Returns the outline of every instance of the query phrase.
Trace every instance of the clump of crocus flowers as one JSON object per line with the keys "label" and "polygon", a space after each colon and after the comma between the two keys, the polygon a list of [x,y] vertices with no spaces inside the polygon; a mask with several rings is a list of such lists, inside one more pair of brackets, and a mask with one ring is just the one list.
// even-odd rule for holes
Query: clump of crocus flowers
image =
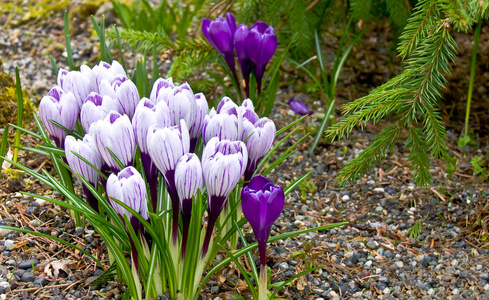
{"label": "clump of crocus flowers", "polygon": [[[239,106],[227,97],[223,98],[216,109],[209,109],[205,96],[200,93],[195,94],[188,83],[177,85],[169,78],[155,81],[149,98],[140,98],[135,85],[129,79],[120,64],[115,61],[110,64],[103,62],[92,68],[83,65],[80,71],[59,70],[58,84],[41,100],[39,114],[44,126],[58,147],[64,149],[67,162],[74,176],[79,179],[83,178],[96,190],[103,189],[109,203],[124,222],[127,232],[135,232],[144,237],[145,233],[140,221],[130,212],[117,202],[122,202],[146,220],[150,220],[150,213],[160,213],[158,188],[163,182],[169,196],[172,220],[170,239],[173,246],[181,249],[181,260],[184,259],[191,216],[197,193],[207,192],[207,225],[201,247],[201,257],[205,258],[208,253],[216,223],[226,205],[232,191],[239,188],[238,183],[251,181],[242,191],[243,211],[257,236],[263,266],[265,246],[271,226],[282,210],[284,197],[282,189],[271,184],[262,176],[254,176],[259,162],[271,148],[276,134],[275,122],[265,117],[260,118],[254,110],[253,103],[248,98]],[[99,202],[86,186],[82,184],[84,195],[89,205],[95,212],[99,212]],[[137,268],[138,254],[130,237],[133,262]],[[73,132],[78,122],[77,134],[70,135],[52,121]],[[256,63],[255,73],[264,68],[264,63]],[[225,26],[211,23],[210,28]],[[195,149],[203,149],[202,153],[196,153]],[[227,26],[234,30],[228,21]]]}
{"label": "clump of crocus flowers", "polygon": [[205,36],[211,44],[222,56],[229,67],[239,88],[239,82],[236,71],[234,53],[236,53],[245,85],[244,89],[247,97],[250,97],[249,90],[250,75],[252,70],[256,79],[258,94],[262,91],[262,82],[266,66],[273,56],[277,47],[278,42],[273,27],[264,22],[258,21],[250,28],[246,24],[241,24],[237,26],[234,18],[230,13],[226,13],[226,18],[219,17],[213,21],[205,18],[202,22],[202,30]]}

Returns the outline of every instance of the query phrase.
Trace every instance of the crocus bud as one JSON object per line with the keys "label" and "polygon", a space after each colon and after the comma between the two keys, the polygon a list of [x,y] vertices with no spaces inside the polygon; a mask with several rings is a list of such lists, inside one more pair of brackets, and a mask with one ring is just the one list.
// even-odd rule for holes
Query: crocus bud
{"label": "crocus bud", "polygon": [[236,29],[236,24],[234,18],[230,13],[226,13],[226,20],[222,17],[218,17],[215,21],[211,21],[208,19],[202,19],[202,30],[205,36],[211,44],[223,57],[232,72],[236,82],[239,84],[236,74],[234,55],[234,37]]}
{"label": "crocus bud", "polygon": [[65,93],[72,92],[75,98],[80,109],[86,98],[92,90],[90,82],[90,78],[85,75],[87,74],[77,71],[72,71],[68,72],[64,69],[60,68],[58,72],[58,86],[59,84]]}
{"label": "crocus bud", "polygon": [[228,197],[242,176],[248,160],[248,153],[246,147],[243,142],[239,141],[234,142],[227,140],[220,141],[216,136],[208,142],[203,151],[202,158],[202,166],[205,184],[208,194],[208,199],[207,206],[209,215],[207,231],[203,247],[203,257],[207,252],[208,247],[214,225],[225,204]]}
{"label": "crocus bud", "polygon": [[244,126],[243,135],[244,139],[246,139],[245,144],[248,150],[248,162],[245,173],[245,181],[250,180],[256,169],[258,163],[269,150],[273,144],[276,133],[276,128],[274,122],[265,117],[252,124],[247,118],[243,118],[243,128]]}
{"label": "crocus bud", "polygon": [[169,99],[167,103],[170,110],[170,114],[172,118],[171,123],[173,125],[179,125],[181,119],[185,120],[187,127],[191,128],[195,120],[197,106],[195,96],[189,85],[186,82],[181,85],[176,87],[173,89],[174,95],[173,97]]}
{"label": "crocus bud", "polygon": [[106,62],[102,61],[97,65],[92,68],[91,73],[90,79],[90,83],[92,87],[92,91],[99,93],[99,86],[103,79],[105,79],[111,82],[113,78],[117,76],[117,75],[126,76],[126,72],[120,63],[114,60],[111,65]]}
{"label": "crocus bud", "polygon": [[[109,202],[114,209],[121,217],[124,221],[124,215],[126,215],[130,224],[125,224],[126,228],[130,225],[136,232],[141,229],[139,220],[126,209],[119,204],[115,202],[112,198],[119,200],[131,208],[145,219],[149,221],[149,216],[147,204],[146,191],[146,185],[144,180],[138,171],[134,167],[130,166],[121,170],[117,175],[113,173],[109,177],[106,184],[106,191]],[[138,253],[131,236],[129,236],[132,252],[132,258],[135,263],[136,271],[138,268]]]}
{"label": "crocus bud", "polygon": [[199,159],[195,153],[188,153],[181,157],[177,163],[175,171],[175,182],[180,202],[180,209],[182,213],[182,222],[183,226],[182,235],[182,257],[184,257],[185,253],[187,239],[193,204],[193,197],[195,197],[198,189],[202,192],[203,182],[202,167]]}
{"label": "crocus bud", "polygon": [[156,105],[147,98],[142,98],[138,105],[132,120],[132,124],[134,131],[135,139],[141,153],[142,161],[146,175],[147,180],[150,188],[153,210],[156,210],[157,200],[157,169],[149,155],[148,142],[147,144],[148,131],[151,126],[155,126],[159,128],[164,128],[170,126],[170,113],[167,104],[163,101],[157,103]]}
{"label": "crocus bud", "polygon": [[135,217],[124,208],[111,199],[111,197],[116,199],[122,202],[134,210],[147,220],[149,219],[146,195],[146,185],[144,180],[138,171],[134,167],[130,166],[123,169],[116,174],[114,173],[110,175],[107,181],[106,188],[107,196],[109,197],[109,201],[112,206],[121,217],[125,214],[129,219],[135,230],[140,226],[134,225],[139,223]]}
{"label": "crocus bud", "polygon": [[246,51],[253,65],[257,82],[258,92],[261,92],[261,84],[266,65],[272,57],[277,47],[278,42],[273,27],[263,22],[258,21],[254,24],[250,30],[246,39]]}
{"label": "crocus bud", "polygon": [[148,131],[148,135],[147,139],[149,152],[151,159],[161,173],[163,174],[168,192],[172,201],[173,219],[173,241],[176,243],[178,228],[179,200],[175,185],[175,170],[178,160],[189,151],[190,140],[187,126],[184,120],[181,120],[179,125],[167,128],[162,128],[150,127]]}
{"label": "crocus bud", "polygon": [[118,111],[119,107],[117,101],[109,96],[102,96],[92,91],[86,98],[85,102],[82,106],[80,116],[80,121],[85,132],[89,132],[90,126],[99,120],[103,120],[108,114],[111,110]]}
{"label": "crocus bud", "polygon": [[110,111],[104,120],[100,120],[93,124],[90,129],[90,134],[93,134],[98,149],[107,165],[113,172],[117,172],[122,169],[111,154],[108,149],[113,153],[124,166],[132,165],[135,149],[135,140],[134,133],[131,122],[127,115],[122,115],[115,111]]}
{"label": "crocus bud", "polygon": [[194,152],[198,139],[202,134],[204,123],[204,118],[208,115],[209,109],[207,101],[203,93],[199,93],[195,94],[196,104],[196,113],[194,121],[190,129],[190,152]]}
{"label": "crocus bud", "polygon": [[292,98],[290,99],[289,99],[288,103],[291,109],[296,113],[300,115],[309,115],[313,113],[314,113],[314,111],[308,108],[306,104],[299,100],[295,100]]}
{"label": "crocus bud", "polygon": [[129,116],[130,119],[132,119],[137,105],[140,99],[136,85],[124,75],[116,75],[110,82],[104,78],[99,86],[99,93],[103,96],[107,95],[114,99],[116,99],[120,108],[118,111]]}
{"label": "crocus bud", "polygon": [[173,90],[175,87],[171,77],[166,79],[160,78],[159,78],[154,82],[150,96],[150,100],[154,103],[157,103],[161,101],[164,101],[168,103],[169,99],[173,97],[174,93]]}
{"label": "crocus bud", "polygon": [[248,36],[249,30],[248,26],[244,25],[245,24],[241,24],[237,26],[234,37],[234,44],[236,52],[245,84],[245,91],[248,98],[249,96],[249,77],[251,70],[251,61],[248,55],[246,48],[247,41],[246,40]]}
{"label": "crocus bud", "polygon": [[203,141],[206,145],[213,137],[217,137],[221,140],[228,140],[235,141],[239,139],[240,135],[240,129],[242,125],[241,117],[237,114],[231,114],[224,113],[220,114],[210,114],[206,116],[204,120],[204,124],[202,133]]}
{"label": "crocus bud", "polygon": [[257,175],[251,179],[250,184],[242,189],[241,196],[242,210],[244,215],[252,227],[259,246],[260,260],[262,266],[265,266],[266,262],[266,243],[269,237],[272,225],[278,218],[284,206],[284,192],[280,186],[275,186],[265,177],[261,175]]}
{"label": "crocus bud", "polygon": [[[54,87],[48,94],[48,96],[44,96],[41,100],[39,107],[39,115],[46,130],[54,140],[57,147],[64,148],[64,141],[68,133],[48,120],[55,121],[69,130],[74,130],[79,113],[79,106],[72,92],[65,93],[57,87]],[[49,94],[60,97],[58,99],[49,95]]]}
{"label": "crocus bud", "polygon": [[[83,188],[83,191],[88,203],[94,210],[98,212],[98,201],[88,189],[85,185],[82,184],[79,175],[86,179],[95,189],[98,189],[98,183],[100,179],[100,174],[96,171],[102,169],[102,158],[97,148],[94,140],[90,135],[86,134],[82,140],[77,140],[72,136],[67,136],[65,140],[65,151],[66,159],[74,175],[76,176]],[[73,153],[76,153],[93,165],[93,168]]]}

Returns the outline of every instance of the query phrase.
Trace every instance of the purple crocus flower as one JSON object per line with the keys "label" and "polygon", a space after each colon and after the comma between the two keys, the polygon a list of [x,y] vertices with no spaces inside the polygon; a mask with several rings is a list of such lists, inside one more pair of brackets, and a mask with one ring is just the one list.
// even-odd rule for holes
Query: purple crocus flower
{"label": "purple crocus flower", "polygon": [[270,149],[274,141],[276,133],[276,128],[274,122],[268,118],[264,117],[253,123],[246,118],[243,118],[243,140],[246,139],[245,144],[248,150],[248,163],[244,175],[244,180],[246,181],[250,180],[254,173],[259,162]]}
{"label": "purple crocus flower", "polygon": [[[91,193],[85,185],[81,183],[79,176],[81,176],[87,180],[97,191],[98,187],[98,183],[100,179],[100,175],[96,170],[101,170],[103,160],[97,148],[94,139],[88,134],[84,136],[83,140],[77,140],[72,136],[67,136],[65,140],[65,151],[66,159],[73,173],[77,178],[82,186],[84,194],[89,205],[98,213],[98,201],[95,196]],[[93,165],[96,169],[93,168],[74,154],[75,152]]]}
{"label": "purple crocus flower", "polygon": [[291,109],[296,113],[300,115],[309,115],[313,113],[314,113],[314,111],[308,108],[306,104],[299,100],[295,100],[292,98],[290,99],[289,99],[288,103]]}
{"label": "purple crocus flower", "polygon": [[247,97],[249,97],[249,78],[251,71],[251,61],[248,55],[246,47],[249,30],[248,26],[244,25],[245,24],[241,24],[237,26],[234,37],[234,44],[236,52],[245,84],[245,92]]}
{"label": "purple crocus flower", "polygon": [[250,224],[252,228],[258,243],[260,256],[260,262],[262,266],[266,266],[266,244],[269,237],[272,224],[277,220],[284,206],[284,192],[280,186],[275,186],[265,177],[261,175],[258,175],[252,178],[248,186],[244,187],[241,193],[242,210],[244,215]]}
{"label": "purple crocus flower", "polygon": [[203,247],[202,257],[206,255],[213,229],[215,225],[216,221],[224,206],[228,197],[244,173],[248,159],[248,152],[243,142],[239,141],[219,140],[219,138],[215,137],[208,142],[203,151],[202,158],[202,166],[205,184],[208,194],[208,198],[207,207],[209,216],[207,229]]}
{"label": "purple crocus flower", "polygon": [[80,121],[83,128],[85,132],[89,132],[90,126],[99,120],[103,120],[108,114],[111,110],[118,111],[119,107],[117,101],[109,96],[105,96],[103,97],[95,92],[91,92],[86,98],[85,102],[82,106],[80,116]]}
{"label": "purple crocus flower", "polygon": [[46,130],[51,136],[55,142],[56,146],[60,148],[64,148],[64,141],[68,133],[48,120],[51,120],[55,121],[69,130],[73,130],[76,124],[79,113],[79,107],[74,95],[70,92],[66,93],[58,87],[54,87],[48,94],[42,98],[39,107],[39,115]]}
{"label": "purple crocus flower", "polygon": [[86,98],[92,90],[90,82],[90,78],[88,77],[86,72],[72,71],[67,71],[61,68],[60,68],[58,72],[58,85],[62,88],[65,93],[72,92],[75,98],[80,109]]}
{"label": "purple crocus flower", "polygon": [[234,53],[234,38],[236,29],[236,25],[234,17],[228,12],[226,15],[226,19],[220,16],[213,21],[206,19],[202,19],[202,29],[203,33],[208,40],[211,44],[223,57],[225,61],[229,67],[239,88],[239,82],[236,73]]}
{"label": "purple crocus flower", "polygon": [[179,125],[173,127],[165,128],[150,127],[148,131],[147,143],[148,143],[149,154],[152,160],[160,172],[163,174],[168,192],[172,201],[173,221],[173,242],[176,243],[178,231],[179,200],[175,185],[175,170],[178,160],[184,155],[189,152],[190,141],[188,129],[185,120],[181,120]]}
{"label": "purple crocus flower", "polygon": [[193,153],[188,153],[181,157],[177,163],[175,171],[175,183],[179,198],[180,204],[180,208],[182,215],[182,259],[185,255],[186,244],[187,242],[188,230],[190,223],[193,203],[193,199],[196,195],[198,188],[202,192],[203,184],[203,176],[201,163],[197,155]]}
{"label": "purple crocus flower", "polygon": [[249,31],[246,40],[246,50],[249,58],[252,62],[257,83],[258,93],[261,93],[261,85],[266,65],[272,57],[277,47],[278,42],[273,27],[263,22],[259,21],[254,24]]}
{"label": "purple crocus flower", "polygon": [[124,75],[116,75],[110,82],[104,78],[99,85],[99,93],[103,96],[107,95],[114,99],[116,99],[120,108],[118,111],[129,116],[130,119],[132,119],[135,110],[138,103],[139,103],[140,99],[136,85]]}
{"label": "purple crocus flower", "polygon": [[[141,229],[139,220],[127,210],[113,200],[112,198],[119,200],[131,208],[145,219],[149,221],[149,216],[147,204],[146,191],[146,185],[144,180],[138,171],[134,167],[130,166],[121,170],[117,175],[113,173],[108,178],[106,186],[106,191],[109,202],[114,209],[121,217],[124,221],[124,215],[126,215],[130,224],[125,224],[127,232],[127,227],[131,226],[136,232]],[[130,238],[130,242],[132,250],[132,258],[135,263],[137,270],[138,268],[138,253],[131,236]]]}
{"label": "purple crocus flower", "polygon": [[97,147],[105,162],[112,172],[117,172],[122,169],[108,150],[109,148],[113,153],[124,166],[132,165],[135,149],[135,140],[134,133],[131,122],[127,115],[122,115],[115,111],[110,111],[104,120],[99,120],[90,127],[90,134],[94,136]]}
{"label": "purple crocus flower", "polygon": [[151,126],[155,126],[158,128],[164,128],[170,126],[170,113],[167,104],[163,101],[157,103],[156,105],[147,98],[142,98],[137,107],[133,117],[132,122],[136,143],[139,148],[147,180],[150,188],[153,210],[156,211],[157,199],[157,169],[149,155],[149,150],[147,141],[148,131]]}

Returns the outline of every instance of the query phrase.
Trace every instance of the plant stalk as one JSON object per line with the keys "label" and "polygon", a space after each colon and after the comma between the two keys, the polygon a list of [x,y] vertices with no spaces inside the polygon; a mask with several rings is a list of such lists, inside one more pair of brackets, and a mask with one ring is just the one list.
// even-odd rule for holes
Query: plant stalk
{"label": "plant stalk", "polygon": [[474,39],[472,53],[471,67],[470,72],[469,85],[467,102],[465,122],[464,135],[466,138],[469,134],[468,126],[470,114],[471,101],[473,89],[475,75],[475,71],[477,56],[478,47],[479,39],[481,28],[481,24],[482,22],[480,16],[478,22],[476,26],[476,30],[474,35]]}
{"label": "plant stalk", "polygon": [[268,294],[267,287],[267,269],[266,265],[261,264],[260,269],[259,291],[258,300],[267,300],[267,292]]}

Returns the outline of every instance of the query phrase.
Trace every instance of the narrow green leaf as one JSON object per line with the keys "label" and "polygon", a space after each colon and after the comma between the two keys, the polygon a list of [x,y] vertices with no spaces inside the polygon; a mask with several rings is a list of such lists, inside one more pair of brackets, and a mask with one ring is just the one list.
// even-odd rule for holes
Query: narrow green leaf
{"label": "narrow green leaf", "polygon": [[[17,106],[17,127],[22,127],[23,122],[23,98],[19,72],[18,68],[16,66],[16,84]],[[17,128],[15,135],[14,145],[17,147],[20,147],[20,137],[21,131]],[[14,154],[13,158],[16,162],[18,158],[18,148],[14,148]]]}
{"label": "narrow green leaf", "polygon": [[64,18],[64,31],[66,48],[68,65],[69,65],[70,71],[72,71],[74,70],[74,66],[72,52],[70,37],[69,32],[69,28],[68,11],[65,11]]}

